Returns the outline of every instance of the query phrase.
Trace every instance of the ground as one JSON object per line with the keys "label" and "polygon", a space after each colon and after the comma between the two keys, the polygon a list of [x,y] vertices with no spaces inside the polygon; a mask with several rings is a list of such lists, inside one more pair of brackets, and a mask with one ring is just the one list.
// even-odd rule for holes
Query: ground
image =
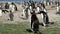
{"label": "ground", "polygon": [[[9,21],[8,18],[9,18],[8,13],[4,14],[4,12],[2,17],[0,17],[0,34],[34,34],[32,32],[28,32],[27,29],[29,29],[30,25],[29,20],[28,19],[24,20],[21,18],[22,12],[22,8],[20,4],[17,4],[18,8],[18,11],[14,13],[14,21]],[[44,27],[40,25],[39,27],[39,31],[43,34],[60,34],[60,15],[58,14],[56,14],[56,7],[51,8],[53,7],[50,6],[45,7],[47,8],[47,12],[49,17],[49,22],[51,23],[47,25],[50,25],[48,27]],[[37,16],[39,20],[40,24],[42,22],[41,15],[39,13]]]}

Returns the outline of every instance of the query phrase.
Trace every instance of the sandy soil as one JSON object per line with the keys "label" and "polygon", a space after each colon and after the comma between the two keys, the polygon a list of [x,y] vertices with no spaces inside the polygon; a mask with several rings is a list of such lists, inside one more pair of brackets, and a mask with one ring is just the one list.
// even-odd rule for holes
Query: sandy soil
{"label": "sandy soil", "polygon": [[[9,14],[8,13],[4,14],[4,12],[2,17],[0,17],[0,22],[3,23],[10,23],[17,24],[21,22],[27,22],[25,21],[29,22],[28,19],[24,20],[25,19],[21,19],[22,11],[23,7],[22,9],[22,5],[18,4],[16,4],[18,8],[18,12],[17,10],[14,14],[14,21],[10,21],[8,20],[9,16]],[[58,14],[56,14],[56,7],[52,8],[50,7],[52,6],[46,6],[48,15],[49,17],[49,21],[52,22],[58,22],[59,25],[60,19],[60,15]],[[40,14],[37,15],[37,16],[40,22],[42,22],[42,19]]]}

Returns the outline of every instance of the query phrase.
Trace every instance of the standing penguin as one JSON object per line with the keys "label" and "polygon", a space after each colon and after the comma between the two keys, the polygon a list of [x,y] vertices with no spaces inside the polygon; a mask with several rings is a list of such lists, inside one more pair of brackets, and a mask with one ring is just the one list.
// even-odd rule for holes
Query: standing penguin
{"label": "standing penguin", "polygon": [[13,3],[13,4],[15,7],[14,8],[16,12],[18,10],[16,4]]}
{"label": "standing penguin", "polygon": [[40,13],[42,17],[43,21],[43,25],[46,26],[48,23],[49,25],[49,19],[47,13],[43,11],[40,11]]}
{"label": "standing penguin", "polygon": [[12,11],[11,10],[9,14],[10,20],[11,21],[13,21],[14,16]]}
{"label": "standing penguin", "polygon": [[31,11],[31,26],[32,32],[33,30],[36,34],[39,30],[39,21],[36,15],[35,11],[34,9],[32,13]]}
{"label": "standing penguin", "polygon": [[9,9],[9,4],[7,2],[5,5],[5,9]]}
{"label": "standing penguin", "polygon": [[41,6],[41,9],[40,13],[42,17],[43,21],[43,24],[45,27],[48,23],[49,25],[49,20],[46,9],[43,3]]}
{"label": "standing penguin", "polygon": [[9,7],[12,12],[16,11],[15,10],[15,6],[13,4],[15,3],[11,3]]}

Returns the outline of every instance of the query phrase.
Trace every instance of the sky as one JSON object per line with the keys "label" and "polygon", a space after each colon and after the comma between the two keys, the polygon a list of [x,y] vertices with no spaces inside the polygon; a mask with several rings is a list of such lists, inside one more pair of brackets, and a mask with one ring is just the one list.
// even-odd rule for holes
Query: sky
{"label": "sky", "polygon": [[[23,1],[29,1],[29,0],[0,0],[0,1],[9,1],[9,2],[15,1],[15,2],[23,2]],[[46,1],[46,0],[34,0],[34,1]],[[52,0],[52,1],[58,1],[58,0]],[[51,0],[50,0],[51,1]],[[60,1],[60,0],[59,1]]]}

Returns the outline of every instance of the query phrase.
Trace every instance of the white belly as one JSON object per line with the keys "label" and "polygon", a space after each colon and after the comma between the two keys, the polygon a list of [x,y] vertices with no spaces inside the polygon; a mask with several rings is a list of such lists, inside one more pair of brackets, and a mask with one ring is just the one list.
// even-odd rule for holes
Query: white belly
{"label": "white belly", "polygon": [[38,13],[40,9],[38,8],[40,7],[37,7],[37,11]]}
{"label": "white belly", "polygon": [[42,20],[43,18],[43,14],[41,12]]}
{"label": "white belly", "polygon": [[23,15],[25,18],[25,9],[23,9]]}
{"label": "white belly", "polygon": [[59,11],[59,7],[57,7],[57,11]]}
{"label": "white belly", "polygon": [[45,8],[44,11],[45,12],[47,12]]}
{"label": "white belly", "polygon": [[2,16],[2,10],[0,10],[0,16]]}

